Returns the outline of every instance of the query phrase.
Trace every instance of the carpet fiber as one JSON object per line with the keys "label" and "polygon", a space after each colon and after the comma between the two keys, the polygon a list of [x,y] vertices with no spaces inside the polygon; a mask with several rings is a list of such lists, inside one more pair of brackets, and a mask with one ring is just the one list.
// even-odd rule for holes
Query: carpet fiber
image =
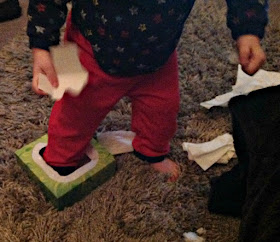
{"label": "carpet fiber", "polygon": [[[226,7],[224,1],[210,0],[206,1],[198,0],[192,13],[186,24],[186,28],[178,48],[180,69],[181,95],[181,104],[178,119],[178,130],[172,142],[171,158],[178,162],[183,172],[176,184],[164,183],[165,177],[149,169],[148,165],[136,158],[132,154],[116,155],[118,169],[116,175],[108,182],[101,186],[81,201],[63,211],[57,212],[44,197],[38,186],[32,182],[16,162],[14,151],[33,141],[46,133],[48,120],[53,102],[47,97],[39,97],[31,91],[32,63],[28,42],[24,30],[0,51],[0,196],[0,232],[2,241],[129,241],[183,241],[183,232],[194,231],[203,226],[207,231],[205,237],[207,241],[237,241],[239,225],[239,219],[210,214],[207,209],[207,204],[210,187],[209,181],[212,177],[217,176],[230,169],[238,160],[232,160],[229,165],[215,165],[205,172],[195,163],[188,160],[186,153],[182,151],[181,142],[206,142],[226,132],[231,132],[230,116],[227,108],[215,108],[209,111],[200,107],[199,103],[230,90],[235,80],[237,69],[237,62],[234,54],[235,48],[225,23]],[[280,71],[280,30],[277,19],[272,16],[263,45],[267,53],[268,60],[264,68],[273,71]],[[98,131],[129,130],[131,107],[128,99],[123,99],[113,109],[99,127]],[[276,5],[277,0],[271,0],[271,6]]]}

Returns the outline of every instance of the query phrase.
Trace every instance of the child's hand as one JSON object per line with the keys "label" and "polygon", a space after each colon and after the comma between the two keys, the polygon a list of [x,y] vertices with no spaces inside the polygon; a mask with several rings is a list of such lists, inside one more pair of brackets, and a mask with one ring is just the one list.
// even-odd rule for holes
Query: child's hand
{"label": "child's hand", "polygon": [[260,44],[260,40],[257,36],[253,35],[241,35],[237,40],[237,45],[239,53],[239,61],[242,66],[243,71],[249,75],[253,75],[254,74],[258,71],[265,61],[266,60],[266,56]]}
{"label": "child's hand", "polygon": [[58,81],[57,76],[52,60],[50,53],[48,51],[41,49],[34,48],[33,51],[33,57],[34,61],[33,68],[33,72],[32,89],[38,94],[42,95],[46,95],[46,93],[39,89],[38,86],[39,75],[40,73],[45,74],[53,87],[58,87]]}

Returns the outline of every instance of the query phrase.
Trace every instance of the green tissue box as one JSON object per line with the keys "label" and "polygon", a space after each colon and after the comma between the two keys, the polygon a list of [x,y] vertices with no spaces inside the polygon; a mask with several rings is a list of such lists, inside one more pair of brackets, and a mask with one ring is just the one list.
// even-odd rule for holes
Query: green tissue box
{"label": "green tissue box", "polygon": [[80,200],[94,189],[108,180],[115,174],[116,168],[116,163],[113,156],[95,140],[93,139],[91,143],[94,148],[91,153],[91,161],[78,169],[74,172],[67,176],[61,176],[49,166],[45,162],[39,154],[39,151],[46,146],[48,138],[46,134],[40,138],[18,150],[15,153],[19,162],[27,171],[32,179],[34,179],[40,186],[47,199],[49,199],[58,210],[64,209],[64,207],[69,206]]}

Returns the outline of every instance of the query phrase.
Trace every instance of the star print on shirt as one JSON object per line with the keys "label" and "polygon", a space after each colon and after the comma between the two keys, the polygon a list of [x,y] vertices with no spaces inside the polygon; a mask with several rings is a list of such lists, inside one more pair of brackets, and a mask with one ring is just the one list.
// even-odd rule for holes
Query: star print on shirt
{"label": "star print on shirt", "polygon": [[104,28],[100,27],[99,27],[97,31],[97,32],[100,34],[98,35],[105,36],[106,32]]}
{"label": "star print on shirt", "polygon": [[55,0],[55,3],[58,5],[62,5],[62,0]]}
{"label": "star print on shirt", "polygon": [[121,33],[121,37],[124,38],[129,38],[129,32],[127,31],[122,31]]}
{"label": "star print on shirt", "polygon": [[141,32],[143,32],[147,30],[147,28],[145,24],[140,24],[138,28]]}
{"label": "star print on shirt", "polygon": [[156,14],[153,19],[153,21],[157,24],[161,23],[162,21],[162,19],[161,14]]}
{"label": "star print on shirt", "polygon": [[37,11],[40,12],[45,12],[46,8],[46,6],[42,4],[38,4],[37,7]]}
{"label": "star print on shirt", "polygon": [[116,16],[115,18],[116,22],[121,22],[122,21],[122,17],[120,16]]}
{"label": "star print on shirt", "polygon": [[37,34],[38,33],[44,34],[45,30],[45,28],[41,26],[35,26]]}
{"label": "star print on shirt", "polygon": [[96,6],[100,5],[99,4],[98,0],[93,0],[93,4]]}
{"label": "star print on shirt", "polygon": [[157,40],[159,38],[155,36],[152,36],[148,38],[149,43],[150,42],[153,42]]}
{"label": "star print on shirt", "polygon": [[146,65],[141,64],[136,67],[141,70],[142,70],[146,68]]}
{"label": "star print on shirt", "polygon": [[101,19],[104,25],[106,24],[107,20],[103,14],[101,18]]}
{"label": "star print on shirt", "polygon": [[52,35],[49,39],[51,42],[55,41],[55,36]]}
{"label": "star print on shirt", "polygon": [[95,14],[94,12],[94,17],[98,19],[99,19],[99,13],[97,11]]}
{"label": "star print on shirt", "polygon": [[176,14],[175,13],[174,9],[172,9],[168,11],[168,15],[172,16],[172,15]]}
{"label": "star print on shirt", "polygon": [[250,18],[254,16],[256,16],[256,14],[255,10],[249,9],[251,10],[246,11],[246,14],[248,18]]}
{"label": "star print on shirt", "polygon": [[239,24],[240,22],[239,18],[238,17],[234,17],[232,21],[235,25]]}
{"label": "star print on shirt", "polygon": [[86,31],[86,35],[88,36],[92,36],[93,35],[92,30],[88,29]]}
{"label": "star print on shirt", "polygon": [[61,11],[60,14],[60,18],[64,19],[66,16],[64,13],[64,12]]}
{"label": "star print on shirt", "polygon": [[118,59],[114,59],[113,62],[114,65],[118,66],[120,64],[120,60]]}
{"label": "star print on shirt", "polygon": [[51,24],[55,24],[55,23],[54,19],[50,18],[52,19],[49,19],[49,23]]}
{"label": "star print on shirt", "polygon": [[120,53],[123,53],[124,52],[124,48],[123,48],[119,46],[115,49]]}
{"label": "star print on shirt", "polygon": [[112,74],[117,73],[117,70],[113,68],[109,69],[108,72]]}
{"label": "star print on shirt", "polygon": [[96,45],[93,45],[94,50],[97,52],[99,52],[101,48],[97,45],[99,44],[94,44]]}
{"label": "star print on shirt", "polygon": [[184,19],[184,15],[182,14],[180,14],[177,19],[177,21],[180,21]]}
{"label": "star print on shirt", "polygon": [[132,16],[133,15],[138,15],[138,8],[134,6],[132,6],[129,10]]}
{"label": "star print on shirt", "polygon": [[87,13],[84,12],[84,10],[81,10],[81,14],[80,12],[82,18],[85,20],[85,18],[87,14]]}
{"label": "star print on shirt", "polygon": [[146,49],[141,52],[142,55],[146,55],[150,54],[150,50],[148,49]]}

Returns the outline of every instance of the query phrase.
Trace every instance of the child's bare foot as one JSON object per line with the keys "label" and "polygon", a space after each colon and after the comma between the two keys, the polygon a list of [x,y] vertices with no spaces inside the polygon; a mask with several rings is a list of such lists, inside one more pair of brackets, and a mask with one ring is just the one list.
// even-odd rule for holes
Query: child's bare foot
{"label": "child's bare foot", "polygon": [[165,174],[169,175],[168,182],[174,182],[178,179],[179,175],[179,166],[173,161],[167,158],[165,158],[162,162],[152,163],[151,164],[152,167],[159,172]]}

